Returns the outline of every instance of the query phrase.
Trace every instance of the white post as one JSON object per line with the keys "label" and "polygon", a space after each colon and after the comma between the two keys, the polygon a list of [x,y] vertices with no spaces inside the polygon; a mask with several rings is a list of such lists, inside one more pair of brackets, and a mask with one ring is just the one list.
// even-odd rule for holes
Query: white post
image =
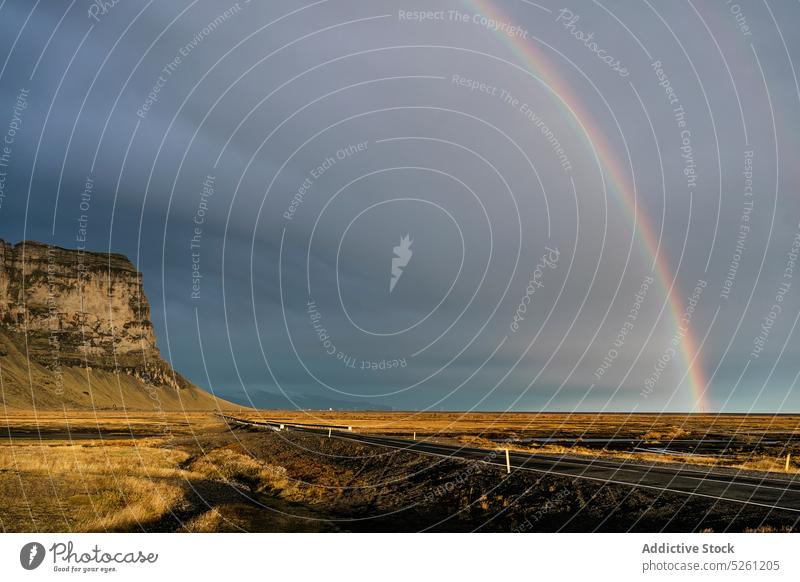
{"label": "white post", "polygon": [[787,453],[786,461],[785,466],[785,471],[788,472],[790,468],[790,462],[791,454],[789,453]]}
{"label": "white post", "polygon": [[507,447],[505,450],[507,473],[510,474],[511,472],[511,466],[510,461],[509,450]]}
{"label": "white post", "polygon": [[415,441],[416,439],[416,434],[414,431],[412,439],[413,440]]}
{"label": "white post", "polygon": [[329,428],[328,438],[331,438],[331,428]]}

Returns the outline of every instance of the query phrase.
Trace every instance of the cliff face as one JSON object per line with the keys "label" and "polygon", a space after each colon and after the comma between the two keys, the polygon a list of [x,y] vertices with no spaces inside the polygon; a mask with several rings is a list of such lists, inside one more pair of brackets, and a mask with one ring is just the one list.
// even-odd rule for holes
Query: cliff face
{"label": "cliff face", "polygon": [[[13,245],[0,240],[0,333],[4,336],[0,342],[0,361],[7,378],[12,376],[10,354],[22,355],[23,363],[49,377],[43,384],[50,389],[30,385],[31,404],[50,402],[68,405],[98,406],[92,388],[107,384],[111,394],[106,394],[101,405],[123,407],[135,403],[171,407],[188,398],[187,408],[193,404],[205,409],[218,401],[177,374],[160,356],[150,318],[150,309],[142,284],[142,276],[124,255],[75,251],[28,241]],[[68,386],[76,379],[86,378],[84,387]],[[114,378],[119,386],[119,397],[114,396]],[[3,398],[7,405],[17,406],[13,399]],[[2,397],[13,387],[4,386]]]}

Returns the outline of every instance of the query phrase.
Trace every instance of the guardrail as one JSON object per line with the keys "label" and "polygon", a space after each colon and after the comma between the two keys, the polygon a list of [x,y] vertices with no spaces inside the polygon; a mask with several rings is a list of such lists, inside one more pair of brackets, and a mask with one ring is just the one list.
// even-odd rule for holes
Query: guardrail
{"label": "guardrail", "polygon": [[315,423],[299,423],[275,421],[257,421],[242,419],[222,414],[216,414],[221,418],[227,421],[231,421],[240,424],[256,426],[267,426],[279,430],[286,430],[290,428],[326,429],[331,430],[340,430],[352,432],[352,426],[342,425]]}

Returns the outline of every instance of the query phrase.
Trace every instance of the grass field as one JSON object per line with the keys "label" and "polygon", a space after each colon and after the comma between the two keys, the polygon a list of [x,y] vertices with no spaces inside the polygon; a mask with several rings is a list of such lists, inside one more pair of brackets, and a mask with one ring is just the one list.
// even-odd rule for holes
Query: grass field
{"label": "grass field", "polygon": [[285,477],[281,470],[228,447],[235,440],[220,419],[205,413],[142,414],[73,412],[48,412],[39,414],[19,413],[0,418],[0,530],[5,531],[146,531],[172,530],[177,522],[181,531],[224,530],[219,506],[232,506],[246,489],[256,494],[283,484]]}
{"label": "grass field", "polygon": [[515,450],[553,454],[574,454],[594,456],[636,458],[646,461],[720,466],[768,472],[797,473],[800,468],[800,415],[629,414],[625,413],[595,414],[533,413],[382,412],[301,411],[266,411],[236,413],[241,418],[301,423],[327,423],[351,426],[359,432],[452,441],[483,448],[505,447]]}
{"label": "grass field", "polygon": [[351,425],[355,430],[385,434],[408,434],[415,431],[419,434],[441,435],[478,434],[484,436],[509,433],[530,436],[557,436],[565,438],[620,437],[676,438],[689,433],[696,438],[724,435],[757,438],[769,437],[800,439],[800,415],[738,415],[688,414],[563,413],[369,412],[325,411],[262,411],[237,412],[236,416],[257,420],[266,419],[302,423],[323,423]]}
{"label": "grass field", "polygon": [[[372,481],[384,479],[386,468],[369,460],[372,453],[365,448],[340,445],[342,460],[329,460],[326,439],[298,436],[310,445],[287,446],[287,437],[231,429],[220,418],[206,413],[127,414],[123,412],[17,412],[0,418],[0,530],[9,531],[336,531],[330,512],[360,513],[397,503],[411,492],[405,490],[369,497]],[[293,423],[324,423],[350,425],[356,432],[393,435],[491,448],[507,448],[535,453],[623,457],[649,462],[712,465],[751,471],[798,472],[800,416],[565,414],[535,414],[265,411],[250,411],[236,416]],[[428,475],[429,482],[440,482],[458,466],[447,468],[409,453],[395,469],[400,480],[404,472]],[[417,500],[427,486],[423,481],[413,493]],[[332,493],[338,488],[354,489],[346,496]],[[479,505],[489,512],[491,505],[482,500]]]}

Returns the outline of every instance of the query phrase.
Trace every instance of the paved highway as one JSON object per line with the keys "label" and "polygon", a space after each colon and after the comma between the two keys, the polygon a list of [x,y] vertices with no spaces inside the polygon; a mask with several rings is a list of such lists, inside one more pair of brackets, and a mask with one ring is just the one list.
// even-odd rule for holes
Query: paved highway
{"label": "paved highway", "polygon": [[[800,514],[800,480],[768,475],[739,474],[709,469],[699,466],[686,467],[678,465],[650,464],[627,460],[598,459],[525,453],[509,451],[509,459],[512,471],[529,471],[552,475],[634,487],[655,491],[668,492],[771,508]],[[505,451],[465,447],[455,445],[362,434],[331,429],[330,434],[332,438],[359,442],[385,448],[408,451],[433,456],[481,462],[506,467]],[[293,425],[292,430],[328,436],[330,429]],[[255,423],[225,416],[228,421],[250,425],[269,426],[273,423]]]}

